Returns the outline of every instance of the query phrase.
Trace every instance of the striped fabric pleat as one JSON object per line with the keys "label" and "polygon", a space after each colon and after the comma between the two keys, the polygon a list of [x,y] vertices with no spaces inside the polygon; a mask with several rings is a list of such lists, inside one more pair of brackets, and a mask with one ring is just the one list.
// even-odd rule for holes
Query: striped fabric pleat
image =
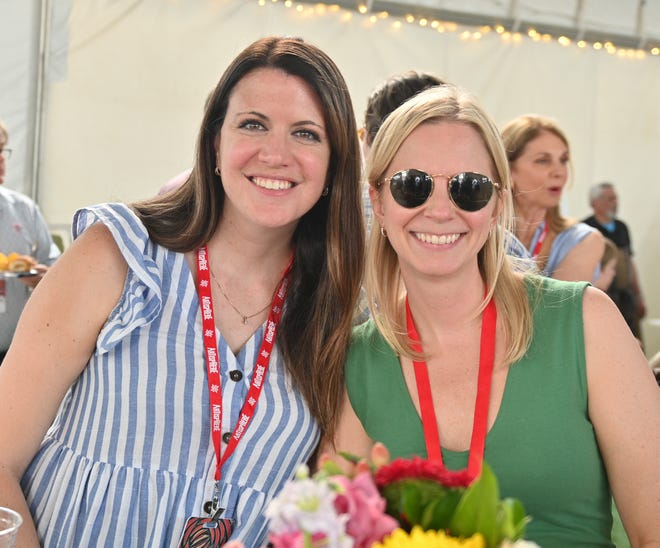
{"label": "striped fabric pleat", "polygon": [[[102,222],[112,233],[129,266],[123,294],[99,335],[96,350],[82,375],[69,391],[50,430],[21,481],[44,547],[58,548],[79,546],[136,547],[176,546],[188,516],[203,516],[202,507],[213,491],[214,456],[210,433],[208,393],[199,307],[195,285],[185,257],[151,242],[143,225],[128,207],[117,203],[87,208],[76,213],[74,231],[76,236],[93,223]],[[267,378],[252,424],[222,471],[220,505],[226,509],[225,516],[237,519],[232,539],[240,539],[249,547],[264,543],[267,526],[262,510],[301,464],[309,459],[319,439],[319,430],[303,399],[292,387],[279,348],[275,345]],[[218,331],[223,389],[223,432],[232,430],[246,395],[263,333],[262,325],[235,356]],[[229,372],[235,370],[244,373],[239,381],[230,380]]]}

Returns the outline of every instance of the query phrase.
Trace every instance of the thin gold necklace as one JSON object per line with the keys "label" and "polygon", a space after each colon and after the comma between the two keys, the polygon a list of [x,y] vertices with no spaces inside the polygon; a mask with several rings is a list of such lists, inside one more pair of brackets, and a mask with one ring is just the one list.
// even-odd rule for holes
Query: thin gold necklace
{"label": "thin gold necklace", "polygon": [[252,314],[245,314],[242,312],[233,304],[217,278],[212,270],[210,270],[213,279],[222,294],[228,303],[241,318],[244,325],[246,325],[249,319],[262,314],[271,304],[270,300],[264,307],[258,311]]}

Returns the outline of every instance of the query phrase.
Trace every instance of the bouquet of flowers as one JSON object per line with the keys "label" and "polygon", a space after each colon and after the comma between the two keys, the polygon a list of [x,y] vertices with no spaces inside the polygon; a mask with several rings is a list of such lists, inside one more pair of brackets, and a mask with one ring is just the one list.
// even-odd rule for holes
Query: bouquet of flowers
{"label": "bouquet of flowers", "polygon": [[522,539],[528,518],[520,501],[513,499],[500,499],[497,481],[491,469],[484,463],[481,475],[469,486],[437,464],[421,458],[389,460],[389,455],[384,446],[377,444],[372,454],[372,462],[360,461],[349,455],[342,455],[356,464],[349,475],[334,461],[325,461],[318,472],[311,477],[306,466],[299,469],[296,478],[288,483],[268,507],[266,513],[270,520],[269,544],[275,548],[445,548],[456,547],[483,548],[537,546]]}

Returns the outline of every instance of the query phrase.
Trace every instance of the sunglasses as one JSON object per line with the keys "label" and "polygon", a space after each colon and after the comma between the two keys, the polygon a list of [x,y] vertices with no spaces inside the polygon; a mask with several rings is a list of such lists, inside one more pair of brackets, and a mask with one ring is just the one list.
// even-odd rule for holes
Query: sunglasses
{"label": "sunglasses", "polygon": [[485,175],[473,172],[463,172],[450,177],[442,174],[430,175],[422,170],[414,169],[407,169],[395,173],[392,177],[386,178],[382,181],[390,183],[390,191],[395,201],[404,208],[415,208],[420,206],[428,200],[434,189],[434,178],[439,177],[445,177],[448,181],[447,187],[450,199],[455,206],[464,211],[471,212],[478,211],[487,205],[493,193],[494,188],[500,189],[499,183],[495,183]]}

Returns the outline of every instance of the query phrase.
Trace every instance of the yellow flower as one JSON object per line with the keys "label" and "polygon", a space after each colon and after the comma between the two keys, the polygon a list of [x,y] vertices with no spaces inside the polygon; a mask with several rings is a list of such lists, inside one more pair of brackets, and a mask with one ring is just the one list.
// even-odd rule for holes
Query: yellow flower
{"label": "yellow flower", "polygon": [[384,538],[382,542],[373,544],[371,548],[485,548],[486,544],[483,536],[478,533],[467,539],[454,538],[447,535],[442,531],[423,531],[420,526],[415,526],[412,530],[410,534],[401,529],[397,529],[391,534]]}

